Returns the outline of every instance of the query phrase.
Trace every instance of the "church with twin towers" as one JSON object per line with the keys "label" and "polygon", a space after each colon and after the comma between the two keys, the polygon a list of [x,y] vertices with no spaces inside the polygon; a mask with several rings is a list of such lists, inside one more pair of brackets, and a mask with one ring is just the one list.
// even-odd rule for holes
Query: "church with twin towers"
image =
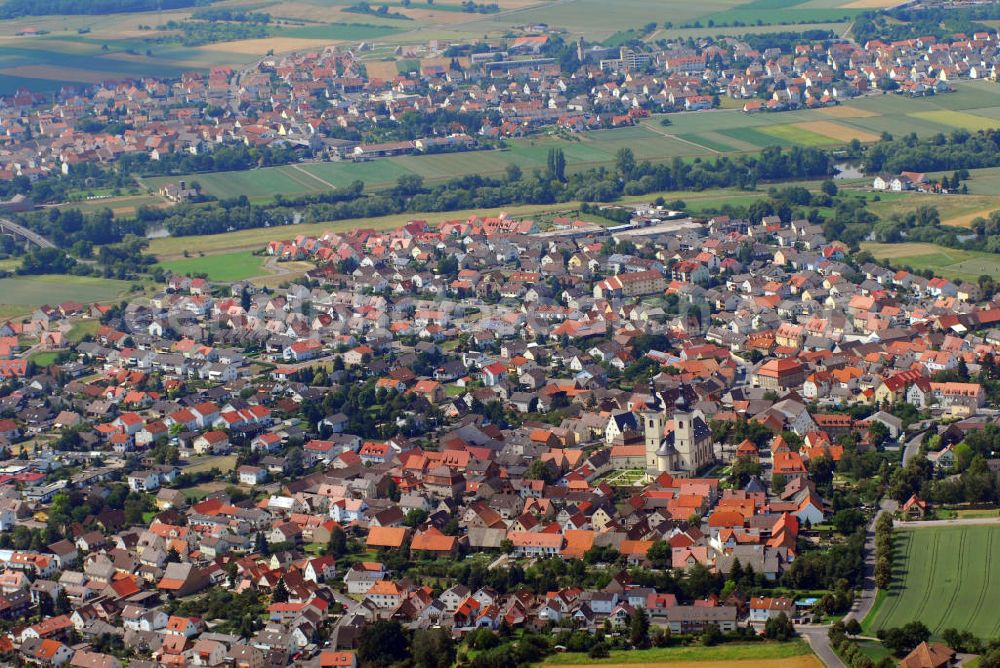
{"label": "church with twin towers", "polygon": [[[666,472],[677,476],[686,477],[692,476],[715,461],[711,432],[702,412],[691,408],[687,399],[688,388],[682,385],[677,391],[677,398],[672,402],[668,402],[651,381],[649,391],[649,396],[641,413],[644,429],[646,464],[647,471],[653,475]],[[668,423],[672,421],[672,429],[668,429]]]}

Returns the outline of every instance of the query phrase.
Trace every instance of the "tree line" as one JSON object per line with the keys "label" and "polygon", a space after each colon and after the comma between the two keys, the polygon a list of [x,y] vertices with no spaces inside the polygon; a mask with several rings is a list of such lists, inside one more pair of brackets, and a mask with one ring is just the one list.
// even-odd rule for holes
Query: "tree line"
{"label": "tree line", "polygon": [[6,0],[0,7],[0,19],[9,19],[26,16],[66,15],[101,15],[105,14],[155,11],[159,9],[169,10],[210,4],[213,0]]}

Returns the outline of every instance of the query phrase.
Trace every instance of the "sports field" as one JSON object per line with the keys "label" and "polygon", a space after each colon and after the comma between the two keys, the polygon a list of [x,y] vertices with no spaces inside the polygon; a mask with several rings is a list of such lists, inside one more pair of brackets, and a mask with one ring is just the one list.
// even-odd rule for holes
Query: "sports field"
{"label": "sports field", "polygon": [[866,242],[861,245],[863,250],[868,250],[878,259],[890,261],[894,266],[908,266],[916,270],[928,269],[940,276],[954,280],[976,282],[981,275],[1000,276],[1000,254],[953,249],[928,243],[913,243],[883,244]]}
{"label": "sports field", "polygon": [[896,531],[896,564],[892,583],[883,599],[865,622],[865,632],[872,633],[882,628],[898,627],[915,620],[921,621],[936,635],[948,628],[966,630],[983,639],[994,638],[1000,631],[1000,617],[997,613],[996,602],[1000,596],[1000,570],[997,566],[995,551],[1000,550],[1000,525],[920,528]]}

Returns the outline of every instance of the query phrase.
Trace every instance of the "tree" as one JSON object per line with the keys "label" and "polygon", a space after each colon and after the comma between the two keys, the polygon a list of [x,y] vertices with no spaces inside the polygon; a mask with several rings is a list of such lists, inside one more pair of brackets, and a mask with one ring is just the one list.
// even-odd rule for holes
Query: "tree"
{"label": "tree", "polygon": [[435,628],[436,629],[419,630],[414,634],[411,646],[411,652],[415,667],[420,668],[449,668],[454,663],[456,656],[455,646],[450,634],[444,628]]}
{"label": "tree", "polygon": [[593,659],[600,659],[609,657],[610,653],[607,645],[603,640],[599,640],[591,646],[588,652],[588,656]]}
{"label": "tree", "polygon": [[649,628],[650,624],[648,616],[646,612],[643,608],[636,608],[630,619],[630,631],[629,635],[631,644],[635,647],[641,649],[648,648],[650,644],[649,635]]}
{"label": "tree", "polygon": [[565,181],[565,172],[566,162],[563,150],[558,148],[549,149],[547,163],[547,174],[550,179],[561,181]]}
{"label": "tree", "polygon": [[272,601],[274,602],[283,603],[288,601],[289,596],[289,592],[284,580],[284,578],[280,578],[277,583],[272,593]]}
{"label": "tree", "polygon": [[507,181],[511,183],[515,183],[521,180],[523,175],[521,167],[515,163],[511,163],[506,166],[505,171]]}
{"label": "tree", "polygon": [[787,479],[784,475],[778,474],[772,476],[771,487],[772,485],[772,493],[776,494],[780,494],[784,489],[787,483]]}
{"label": "tree", "polygon": [[402,661],[408,657],[408,650],[407,641],[399,621],[379,620],[374,623],[364,627],[360,635],[358,649],[358,658],[362,665],[368,668],[385,668],[398,661]]}
{"label": "tree", "polygon": [[546,461],[539,459],[535,459],[529,466],[524,477],[531,480],[540,480],[550,484],[557,478],[556,474]]}
{"label": "tree", "polygon": [[708,646],[712,646],[718,644],[723,638],[723,634],[717,625],[713,624],[709,624],[704,629],[700,638],[703,645]]}
{"label": "tree", "polygon": [[877,634],[883,645],[893,651],[896,656],[904,656],[915,648],[919,644],[928,640],[930,636],[930,631],[924,624],[918,621],[913,621],[901,627],[885,629],[880,629]]}
{"label": "tree", "polygon": [[853,617],[847,621],[845,625],[845,632],[849,635],[854,636],[861,635],[862,629],[860,623]]}
{"label": "tree", "polygon": [[780,641],[787,641],[795,636],[795,631],[793,622],[787,616],[783,611],[778,616],[768,619],[765,625],[765,634],[768,638]]}
{"label": "tree", "polygon": [[422,524],[428,518],[428,513],[426,510],[418,508],[412,508],[407,513],[403,520],[403,524],[408,527],[414,528]]}
{"label": "tree", "polygon": [[347,538],[345,533],[340,526],[335,526],[331,532],[327,550],[327,554],[337,557],[343,556],[347,551]]}
{"label": "tree", "polygon": [[865,525],[866,521],[864,514],[859,510],[852,508],[849,508],[838,511],[832,518],[832,523],[837,531],[846,536],[855,532],[857,528]]}
{"label": "tree", "polygon": [[626,181],[631,180],[631,177],[636,167],[636,163],[633,151],[627,147],[623,147],[616,152],[616,170]]}

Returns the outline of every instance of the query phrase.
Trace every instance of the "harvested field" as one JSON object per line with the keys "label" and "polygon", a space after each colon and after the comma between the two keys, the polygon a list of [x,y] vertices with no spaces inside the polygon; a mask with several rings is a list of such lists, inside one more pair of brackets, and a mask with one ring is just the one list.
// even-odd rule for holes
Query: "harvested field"
{"label": "harvested field", "polygon": [[398,74],[397,66],[395,61],[373,61],[369,62],[365,62],[364,65],[369,78],[377,78],[390,81],[394,79]]}
{"label": "harvested field", "polygon": [[841,141],[846,142],[856,139],[862,142],[873,142],[879,140],[879,135],[831,121],[811,121],[794,124],[796,127]]}
{"label": "harvested field", "polygon": [[300,50],[319,49],[334,43],[330,40],[287,37],[270,37],[268,38],[254,39],[219,43],[202,46],[201,49],[209,51],[217,51],[245,55],[262,55],[272,50],[276,53],[282,53]]}
{"label": "harvested field", "polygon": [[864,118],[878,116],[878,113],[853,106],[837,105],[839,106],[827,107],[819,110],[819,113],[837,118]]}
{"label": "harvested field", "polygon": [[957,216],[942,220],[943,225],[958,227],[970,227],[973,220],[979,217],[988,218],[991,213],[996,210],[996,207],[992,207]]}

